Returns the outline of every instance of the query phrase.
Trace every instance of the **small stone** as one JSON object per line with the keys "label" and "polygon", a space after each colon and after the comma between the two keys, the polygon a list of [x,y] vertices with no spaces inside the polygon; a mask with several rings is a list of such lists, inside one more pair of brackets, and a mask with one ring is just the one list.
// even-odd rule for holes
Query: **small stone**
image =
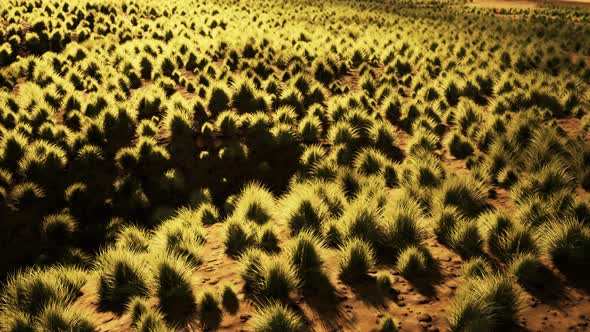
{"label": "small stone", "polygon": [[432,317],[428,314],[424,313],[418,316],[418,321],[423,322],[430,322],[432,321]]}

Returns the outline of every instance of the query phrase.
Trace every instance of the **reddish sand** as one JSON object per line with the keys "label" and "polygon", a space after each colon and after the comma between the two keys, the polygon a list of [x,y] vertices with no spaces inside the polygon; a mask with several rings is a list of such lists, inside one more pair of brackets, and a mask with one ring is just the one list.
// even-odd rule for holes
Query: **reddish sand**
{"label": "reddish sand", "polygon": [[[399,276],[392,265],[381,265],[371,272],[371,278],[360,286],[352,287],[341,282],[337,275],[337,252],[333,249],[327,249],[324,254],[326,271],[335,290],[334,298],[330,299],[298,293],[291,296],[291,306],[304,314],[312,331],[378,331],[379,318],[386,314],[394,315],[401,323],[401,331],[445,331],[447,327],[445,316],[457,287],[463,283],[459,274],[463,261],[458,255],[432,238],[427,239],[427,244],[440,266],[438,277],[411,281]],[[590,323],[590,305],[589,282],[568,278],[557,270],[548,260],[543,259],[548,271],[546,288],[525,290],[523,308],[516,326],[508,331],[588,331]],[[238,292],[239,308],[233,313],[224,311],[218,324],[206,328],[200,325],[197,319],[184,331],[204,330],[233,331],[247,331],[249,319],[255,310],[255,306],[242,290],[243,281],[239,274],[239,262],[224,254],[224,224],[207,225],[207,242],[203,251],[204,263],[198,269],[193,278],[195,295],[199,295],[207,287],[219,288],[221,284],[231,283]],[[130,316],[118,316],[110,312],[99,312],[97,306],[96,281],[92,280],[82,290],[82,296],[77,300],[75,305],[91,312],[100,324],[100,331],[131,331]],[[444,149],[440,149],[439,154],[448,174],[465,175],[469,173],[464,161],[453,157]],[[570,138],[581,137],[587,141],[588,136],[579,119],[570,118],[557,120],[560,126]],[[387,295],[377,290],[373,278],[378,271],[388,271],[395,279],[391,292]],[[509,193],[502,188],[495,188],[497,196],[489,202],[499,210],[509,211],[513,208]],[[358,71],[342,78],[342,82],[350,87],[352,91],[358,91],[359,78]],[[411,136],[403,130],[398,130],[397,140],[400,148],[405,149]],[[279,225],[278,230],[282,245],[289,239],[289,233],[286,225]],[[581,188],[577,190],[580,199],[588,198],[588,193]],[[421,221],[426,227],[430,227],[430,219]],[[391,195],[393,200],[397,190],[392,190]],[[156,306],[157,299],[151,299]],[[509,1],[494,1],[503,3]]]}
{"label": "reddish sand", "polygon": [[[292,294],[292,306],[304,312],[313,331],[377,331],[380,316],[391,313],[401,321],[402,331],[444,331],[447,326],[445,319],[450,300],[461,282],[459,275],[463,261],[459,256],[431,238],[427,243],[434,256],[440,263],[440,278],[410,282],[397,274],[392,266],[387,265],[379,266],[371,275],[379,271],[386,271],[394,274],[395,281],[392,292],[384,296],[377,289],[374,282],[370,280],[360,286],[353,288],[339,281],[337,277],[337,258],[335,250],[329,249],[325,251],[326,267],[336,291],[335,300],[330,300],[299,294]],[[546,290],[527,292],[525,296],[525,306],[519,318],[519,331],[564,331],[569,329],[575,331],[586,330],[590,311],[590,296],[581,290],[566,285],[565,278],[546,261],[553,279]],[[207,228],[209,241],[204,252],[205,261],[194,276],[195,293],[199,294],[205,287],[213,287],[225,283],[232,283],[239,291],[240,307],[234,314],[224,312],[220,324],[212,329],[222,331],[238,331],[247,330],[247,322],[254,309],[253,305],[241,290],[243,283],[238,273],[239,263],[226,256],[222,242],[222,223]],[[76,305],[95,312],[96,318],[100,323],[100,331],[131,331],[129,316],[125,315],[119,317],[112,313],[97,312],[96,282],[91,282],[82,289],[83,294],[77,301]],[[186,327],[187,331],[202,330],[195,319],[194,326]],[[283,228],[282,237],[286,239],[286,233]]]}
{"label": "reddish sand", "polygon": [[[448,327],[445,318],[452,297],[462,281],[459,275],[463,261],[458,255],[442,245],[432,237],[426,241],[428,246],[440,265],[439,277],[410,281],[400,276],[392,265],[381,265],[371,272],[371,278],[360,286],[352,287],[341,282],[337,276],[337,252],[329,248],[325,252],[325,268],[335,289],[335,295],[332,300],[303,294],[292,294],[290,306],[304,313],[312,331],[377,331],[380,317],[387,314],[395,316],[401,323],[401,331],[444,331]],[[533,289],[525,291],[524,306],[517,323],[511,331],[587,331],[590,323],[590,296],[588,292],[588,282],[580,284],[575,280],[570,280],[556,269],[548,260],[544,259],[548,281],[545,289]],[[203,289],[229,283],[239,290],[240,307],[233,313],[224,312],[219,323],[207,330],[232,331],[247,331],[249,319],[255,309],[254,305],[242,290],[243,282],[239,274],[239,263],[225,254],[223,242],[223,223],[207,227],[208,240],[204,252],[204,263],[194,275],[194,289],[197,296]],[[76,301],[76,306],[93,312],[100,324],[100,331],[131,331],[129,315],[118,316],[109,312],[98,312],[97,307],[96,282],[92,281],[82,289],[83,295]],[[388,271],[394,278],[393,290],[388,294],[382,294],[376,287],[373,278],[378,271]],[[440,153],[448,173],[468,174],[464,161],[453,158],[442,149]],[[563,119],[558,122],[571,138],[586,134],[577,119]],[[496,188],[498,196],[489,202],[500,210],[510,210],[513,205],[506,190]],[[283,245],[289,237],[286,225],[279,225],[279,236]],[[185,331],[204,330],[195,318],[193,325],[185,327]],[[400,130],[398,138],[404,147],[410,135]],[[430,220],[423,220],[424,225],[429,227]],[[579,189],[580,195],[586,195],[585,190]],[[157,299],[151,299],[156,306]],[[396,191],[392,190],[392,198]]]}

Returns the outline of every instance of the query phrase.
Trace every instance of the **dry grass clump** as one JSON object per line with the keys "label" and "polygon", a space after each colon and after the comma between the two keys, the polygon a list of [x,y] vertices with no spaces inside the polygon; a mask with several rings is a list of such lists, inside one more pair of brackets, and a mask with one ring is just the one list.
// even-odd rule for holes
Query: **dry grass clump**
{"label": "dry grass clump", "polygon": [[98,292],[99,302],[102,307],[118,312],[122,312],[133,297],[138,296],[145,296],[149,294],[149,273],[146,258],[140,254],[122,249],[110,249],[100,254],[96,263],[96,269],[99,275],[99,281]]}
{"label": "dry grass clump", "polygon": [[291,243],[287,245],[285,252],[291,263],[294,267],[303,287],[309,289],[323,293],[329,291],[329,283],[326,272],[324,269],[324,264],[323,253],[325,249],[323,244],[314,233],[308,232],[302,232],[292,239]]}
{"label": "dry grass clump", "polygon": [[488,196],[487,189],[483,183],[470,177],[455,177],[446,180],[434,194],[434,204],[442,206],[454,206],[462,216],[469,218],[473,218],[489,209]]}
{"label": "dry grass clump", "polygon": [[253,245],[256,241],[258,235],[253,225],[245,224],[237,219],[231,219],[226,222],[225,229],[225,237],[224,244],[225,242],[226,252],[230,255],[237,256],[249,247]]}
{"label": "dry grass clump", "polygon": [[342,225],[345,237],[349,239],[356,238],[360,239],[374,246],[378,243],[381,237],[381,230],[380,223],[382,215],[380,208],[364,199],[357,199],[345,209],[339,220],[340,225]]}
{"label": "dry grass clump", "polygon": [[347,282],[352,283],[361,282],[367,275],[370,269],[372,269],[375,263],[375,254],[373,249],[370,244],[360,239],[352,239],[344,242],[339,251],[339,274],[340,278]]}
{"label": "dry grass clump", "polygon": [[400,323],[392,316],[387,316],[383,317],[380,322],[379,332],[395,332],[399,331]]}
{"label": "dry grass clump", "polygon": [[250,221],[261,225],[275,219],[276,212],[275,197],[264,186],[257,183],[251,183],[244,188],[236,201],[232,217],[239,219],[239,220]]}
{"label": "dry grass clump", "polygon": [[158,258],[153,264],[154,275],[150,286],[158,300],[158,304],[161,311],[169,322],[179,323],[184,322],[196,313],[197,306],[191,277],[194,270],[194,266],[184,258],[166,255]]}
{"label": "dry grass clump", "polygon": [[281,331],[290,332],[300,332],[305,331],[305,325],[303,319],[291,309],[284,305],[276,302],[272,302],[262,306],[258,309],[250,320],[249,325],[252,331],[259,332]]}
{"label": "dry grass clump", "polygon": [[590,245],[590,228],[574,219],[569,219],[562,221],[554,221],[549,223],[541,230],[543,237],[541,246],[544,252],[548,254],[556,264],[566,269],[578,268],[587,264],[588,249]]}
{"label": "dry grass clump", "polygon": [[426,238],[427,233],[425,229],[421,224],[423,216],[421,208],[414,202],[410,200],[400,200],[396,205],[388,206],[385,210],[383,219],[380,224],[381,230],[381,235],[378,242],[380,247],[384,249],[379,255],[385,254],[393,256],[393,258],[397,257],[408,247],[421,245]]}
{"label": "dry grass clump", "polygon": [[300,281],[298,272],[291,262],[280,257],[269,256],[263,252],[257,249],[250,249],[243,254],[240,258],[241,269],[240,273],[245,282],[245,290],[260,301],[267,299],[285,300],[289,297],[290,293],[300,286]]}
{"label": "dry grass clump", "polygon": [[292,234],[295,235],[303,231],[319,232],[324,222],[330,218],[330,209],[326,202],[311,185],[306,184],[292,187],[290,191],[279,201],[279,206]]}
{"label": "dry grass clump", "polygon": [[4,330],[12,331],[48,329],[54,326],[59,329],[78,329],[90,331],[95,327],[93,321],[71,307],[73,303],[80,294],[80,290],[88,280],[88,273],[80,268],[60,266],[54,266],[44,270],[38,269],[29,269],[8,277],[1,300],[2,306],[0,313],[0,326]]}
{"label": "dry grass clump", "polygon": [[426,247],[408,246],[399,255],[397,259],[396,267],[400,274],[409,279],[424,276],[436,270],[436,264],[434,259]]}
{"label": "dry grass clump", "polygon": [[450,330],[455,331],[489,331],[514,321],[522,306],[522,291],[513,283],[511,279],[505,276],[492,274],[481,277],[477,276],[468,277],[458,291],[451,304],[451,308],[447,317]]}
{"label": "dry grass clump", "polygon": [[180,210],[175,217],[169,219],[164,222],[155,230],[151,240],[150,248],[152,253],[158,254],[163,253],[168,253],[172,255],[178,255],[184,257],[193,264],[197,265],[202,262],[202,245],[205,241],[205,233],[201,225],[196,221],[196,217],[192,211],[188,210]]}

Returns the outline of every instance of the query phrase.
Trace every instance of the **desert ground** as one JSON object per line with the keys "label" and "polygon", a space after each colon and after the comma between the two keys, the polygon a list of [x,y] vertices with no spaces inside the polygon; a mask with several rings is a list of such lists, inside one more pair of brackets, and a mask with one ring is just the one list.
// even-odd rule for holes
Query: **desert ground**
{"label": "desert ground", "polygon": [[590,1],[455,0],[317,1],[300,0],[222,1],[71,0],[11,0],[0,4],[0,258],[0,331],[383,331],[589,331],[590,319]]}

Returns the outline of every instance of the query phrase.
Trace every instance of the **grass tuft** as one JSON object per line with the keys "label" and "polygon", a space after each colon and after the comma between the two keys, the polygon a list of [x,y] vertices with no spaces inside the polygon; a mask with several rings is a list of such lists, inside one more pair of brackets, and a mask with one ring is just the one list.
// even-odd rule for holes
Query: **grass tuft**
{"label": "grass tuft", "polygon": [[272,332],[276,331],[287,332],[301,332],[305,331],[305,325],[303,319],[291,309],[284,305],[276,302],[272,302],[257,309],[249,323],[249,328],[254,332]]}
{"label": "grass tuft", "polygon": [[458,212],[456,208],[452,207],[443,207],[438,209],[433,213],[434,229],[434,233],[440,243],[447,245],[449,245],[453,231],[457,224],[464,222],[463,218],[461,216]]}
{"label": "grass tuft", "polygon": [[148,252],[149,246],[149,236],[146,231],[138,227],[126,225],[121,228],[116,238],[116,242],[115,246],[120,249],[127,250],[138,253],[143,253]]}
{"label": "grass tuft", "polygon": [[295,235],[303,231],[308,231],[319,232],[324,221],[329,218],[329,208],[325,202],[311,187],[297,186],[291,190],[281,201],[280,205],[292,235]]}
{"label": "grass tuft", "polygon": [[510,262],[508,267],[508,271],[514,275],[522,285],[528,286],[533,285],[540,285],[543,283],[542,268],[542,264],[537,256],[528,252],[523,254],[519,254],[512,258]]}
{"label": "grass tuft", "polygon": [[549,223],[540,231],[543,235],[542,248],[560,268],[573,269],[583,269],[588,263],[588,255],[590,252],[590,227],[587,226],[574,219],[567,219],[560,221],[554,221]]}
{"label": "grass tuft", "polygon": [[41,228],[41,233],[44,240],[49,244],[55,246],[65,246],[71,244],[78,229],[78,224],[71,215],[62,213],[58,214],[50,215],[44,218]]}
{"label": "grass tuft", "polygon": [[200,320],[206,324],[210,322],[214,322],[219,320],[221,315],[220,305],[218,295],[214,291],[210,290],[204,290],[199,297],[198,303],[199,305],[199,310]]}
{"label": "grass tuft", "polygon": [[231,285],[227,284],[222,287],[221,296],[221,302],[224,309],[231,313],[235,313],[239,307],[239,300],[234,289]]}
{"label": "grass tuft", "polygon": [[144,297],[133,297],[129,302],[126,311],[130,314],[132,324],[135,325],[137,324],[143,314],[147,312],[151,309],[148,298]]}
{"label": "grass tuft", "polygon": [[382,223],[382,236],[379,242],[381,247],[385,249],[387,253],[391,255],[395,258],[405,249],[414,245],[419,245],[426,239],[426,233],[424,228],[419,225],[422,214],[419,207],[414,204],[405,204],[401,203],[386,209]]}
{"label": "grass tuft", "polygon": [[428,273],[432,270],[434,263],[430,253],[425,247],[409,246],[400,253],[396,265],[397,270],[405,277],[410,279],[426,275]]}
{"label": "grass tuft", "polygon": [[271,192],[267,188],[260,184],[256,183],[251,183],[244,188],[237,199],[232,216],[233,217],[241,221],[251,221],[257,224],[261,225],[275,219],[276,211],[275,199]]}
{"label": "grass tuft", "polygon": [[144,256],[128,251],[120,249],[110,249],[99,255],[96,266],[99,276],[98,296],[100,305],[116,312],[123,312],[129,301],[136,296],[147,296],[149,292],[147,264]]}
{"label": "grass tuft", "polygon": [[516,318],[522,307],[522,294],[520,289],[512,281],[509,277],[501,275],[488,275],[484,277],[473,277],[467,278],[454,297],[447,317],[450,331],[479,331],[477,329],[488,331],[496,329],[501,325],[508,324],[511,322],[515,322]]}
{"label": "grass tuft", "polygon": [[257,233],[253,227],[246,223],[246,224],[236,219],[232,219],[226,222],[225,234],[225,238],[224,242],[226,249],[227,253],[232,256],[237,256],[239,255],[256,242]]}
{"label": "grass tuft", "polygon": [[35,329],[39,331],[70,331],[89,332],[96,331],[98,326],[90,319],[88,318],[88,314],[79,311],[71,307],[67,307],[60,304],[51,304],[40,313],[36,320]]}
{"label": "grass tuft", "polygon": [[253,295],[257,300],[272,299],[284,300],[288,298],[291,292],[299,287],[300,281],[297,276],[297,272],[291,263],[279,257],[270,257],[259,250],[254,249],[250,249],[243,254],[240,258],[241,268],[241,275],[245,282],[245,290]]}
{"label": "grass tuft", "polygon": [[169,327],[165,320],[165,316],[161,312],[156,309],[148,308],[139,318],[136,324],[136,331],[141,332],[170,332],[175,331]]}
{"label": "grass tuft", "polygon": [[286,253],[297,274],[298,278],[302,281],[302,286],[308,289],[322,290],[317,287],[322,287],[321,283],[325,278],[323,270],[323,263],[322,252],[324,249],[324,245],[312,232],[300,232],[287,247]]}
{"label": "grass tuft", "polygon": [[492,269],[490,265],[487,260],[481,257],[475,257],[466,261],[463,265],[461,271],[461,276],[465,279],[475,277],[483,278],[491,273]]}
{"label": "grass tuft", "polygon": [[383,317],[380,321],[379,325],[379,331],[382,332],[397,332],[399,329],[400,323],[392,316],[388,315]]}
{"label": "grass tuft", "polygon": [[386,294],[392,289],[393,283],[393,278],[390,274],[390,273],[383,271],[380,272],[376,274],[376,282],[377,286],[382,292]]}
{"label": "grass tuft", "polygon": [[358,238],[363,240],[372,245],[376,245],[381,237],[381,232],[380,225],[382,214],[381,216],[381,211],[376,205],[371,203],[364,199],[358,199],[346,207],[339,221],[339,222],[343,227],[345,237],[349,239]]}
{"label": "grass tuft", "polygon": [[435,205],[450,206],[454,207],[465,217],[470,218],[474,218],[489,209],[489,204],[487,203],[488,191],[483,183],[469,177],[453,177],[446,180],[442,185],[434,194],[434,199]]}
{"label": "grass tuft", "polygon": [[350,239],[342,245],[339,251],[339,273],[340,279],[349,283],[356,283],[361,281],[367,277],[368,273],[373,267],[375,264],[375,256],[374,251],[370,244],[360,239]]}
{"label": "grass tuft", "polygon": [[481,255],[483,252],[483,241],[480,235],[479,230],[476,224],[467,221],[463,221],[456,226],[451,233],[449,242],[450,246],[462,256],[467,258]]}
{"label": "grass tuft", "polygon": [[182,257],[167,256],[163,256],[158,258],[154,265],[154,274],[151,287],[158,299],[159,307],[169,322],[180,323],[188,321],[196,312],[197,307],[191,277],[194,267]]}

